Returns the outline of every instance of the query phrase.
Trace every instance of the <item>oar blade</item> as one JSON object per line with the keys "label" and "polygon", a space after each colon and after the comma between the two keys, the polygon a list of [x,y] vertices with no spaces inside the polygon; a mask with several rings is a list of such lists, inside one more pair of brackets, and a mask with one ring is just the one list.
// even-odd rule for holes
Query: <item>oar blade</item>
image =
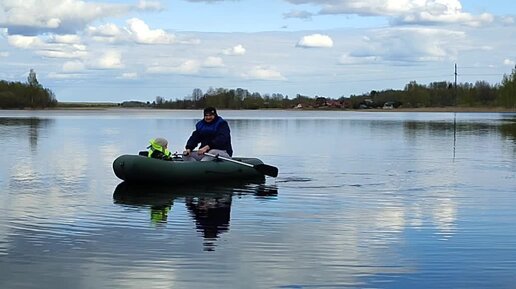
{"label": "oar blade", "polygon": [[246,166],[251,167],[263,174],[269,176],[276,178],[278,175],[278,168],[270,165],[262,164],[255,165],[240,161],[229,158],[227,158],[209,153],[205,153],[205,155],[231,162]]}
{"label": "oar blade", "polygon": [[270,176],[276,178],[278,175],[278,168],[276,167],[264,164],[257,164],[259,165],[255,165],[254,168],[264,175]]}

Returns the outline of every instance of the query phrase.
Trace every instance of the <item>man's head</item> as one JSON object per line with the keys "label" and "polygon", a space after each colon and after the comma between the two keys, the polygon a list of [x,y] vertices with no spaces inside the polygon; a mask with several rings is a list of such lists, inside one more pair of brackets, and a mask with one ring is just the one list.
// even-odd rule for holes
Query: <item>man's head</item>
{"label": "man's head", "polygon": [[217,112],[215,108],[213,107],[208,107],[204,109],[204,120],[209,123],[210,122],[214,120],[217,116]]}

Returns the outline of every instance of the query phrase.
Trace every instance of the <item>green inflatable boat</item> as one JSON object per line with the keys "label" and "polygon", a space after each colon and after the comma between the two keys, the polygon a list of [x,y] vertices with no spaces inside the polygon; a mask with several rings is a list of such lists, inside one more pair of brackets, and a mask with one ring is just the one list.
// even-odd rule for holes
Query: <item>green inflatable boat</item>
{"label": "green inflatable boat", "polygon": [[136,183],[168,184],[195,183],[234,180],[246,180],[263,181],[266,175],[274,177],[278,176],[278,168],[267,165],[257,158],[247,158],[239,157],[231,158],[217,157],[211,161],[184,161],[180,158],[175,158],[170,161],[160,160],[138,155],[122,155],[115,159],[113,163],[113,169],[116,176],[124,181]]}

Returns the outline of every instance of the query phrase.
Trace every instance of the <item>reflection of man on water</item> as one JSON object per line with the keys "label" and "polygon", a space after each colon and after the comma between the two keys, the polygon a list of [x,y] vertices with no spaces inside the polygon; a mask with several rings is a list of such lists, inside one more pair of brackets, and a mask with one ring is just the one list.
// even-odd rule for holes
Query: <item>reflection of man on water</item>
{"label": "reflection of man on water", "polygon": [[227,231],[229,228],[231,203],[232,199],[231,193],[226,195],[211,197],[187,197],[185,200],[187,208],[195,219],[198,231],[202,232],[205,239],[206,250],[213,250],[213,245],[212,241],[218,237],[220,233]]}

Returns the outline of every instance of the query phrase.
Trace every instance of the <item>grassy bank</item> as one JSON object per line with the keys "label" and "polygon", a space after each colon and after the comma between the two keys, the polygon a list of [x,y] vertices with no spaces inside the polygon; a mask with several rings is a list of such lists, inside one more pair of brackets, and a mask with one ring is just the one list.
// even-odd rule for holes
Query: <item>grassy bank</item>
{"label": "grassy bank", "polygon": [[393,109],[372,109],[356,110],[359,111],[369,111],[373,112],[374,111],[379,112],[377,111],[390,112],[516,112],[516,108],[491,107],[434,107],[412,108],[400,108]]}
{"label": "grassy bank", "polygon": [[101,102],[58,102],[57,106],[51,109],[101,109],[114,108],[119,107],[119,103]]}

